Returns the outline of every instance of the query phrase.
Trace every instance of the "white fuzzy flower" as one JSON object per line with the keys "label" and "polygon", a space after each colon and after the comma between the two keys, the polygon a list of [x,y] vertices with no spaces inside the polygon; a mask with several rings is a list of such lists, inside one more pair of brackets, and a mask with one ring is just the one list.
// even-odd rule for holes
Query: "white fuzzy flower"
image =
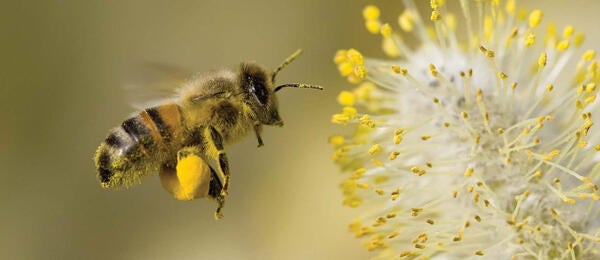
{"label": "white fuzzy flower", "polygon": [[[342,113],[333,116],[332,122],[355,127],[353,134],[332,136],[330,142],[336,148],[334,159],[350,176],[342,185],[346,205],[357,208],[363,214],[349,226],[358,238],[363,239],[367,248],[379,252],[375,255],[382,258],[425,258],[460,259],[483,256],[487,259],[554,259],[558,258],[589,259],[600,257],[600,210],[597,184],[600,180],[600,132],[594,131],[592,113],[598,109],[597,95],[600,73],[594,51],[578,51],[584,36],[568,26],[559,31],[551,24],[542,30],[542,11],[518,12],[514,0],[460,0],[462,14],[452,15],[442,0],[431,0],[431,15],[426,23],[410,0],[404,0],[406,9],[398,18],[400,32],[394,32],[391,25],[380,21],[378,7],[367,6],[363,13],[368,31],[382,36],[384,51],[392,58],[385,60],[365,58],[355,49],[338,51],[334,59],[342,75],[359,86],[353,90],[340,93],[338,100],[344,107]],[[421,42],[416,48],[410,48],[401,38],[410,33]]]}

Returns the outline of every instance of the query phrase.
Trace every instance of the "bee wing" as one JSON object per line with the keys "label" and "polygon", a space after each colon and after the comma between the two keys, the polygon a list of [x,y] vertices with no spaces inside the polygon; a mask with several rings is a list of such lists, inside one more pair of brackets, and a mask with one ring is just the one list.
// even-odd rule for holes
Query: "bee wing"
{"label": "bee wing", "polygon": [[130,100],[132,107],[137,110],[141,110],[160,103],[166,99],[171,98],[175,95],[178,89],[193,76],[191,72],[176,66],[153,62],[145,62],[132,75],[133,79],[124,85],[127,95],[128,100]]}

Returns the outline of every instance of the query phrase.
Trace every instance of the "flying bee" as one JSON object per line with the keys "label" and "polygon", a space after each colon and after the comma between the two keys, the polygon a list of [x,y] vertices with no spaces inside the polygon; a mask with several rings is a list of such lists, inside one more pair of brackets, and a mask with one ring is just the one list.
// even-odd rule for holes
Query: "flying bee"
{"label": "flying bee", "polygon": [[277,69],[270,73],[257,64],[245,62],[241,63],[237,72],[230,70],[221,70],[191,79],[183,84],[178,90],[174,98],[165,100],[158,105],[144,109],[125,121],[118,127],[112,129],[95,153],[94,160],[100,184],[104,189],[126,188],[139,183],[142,177],[158,172],[162,186],[178,200],[190,200],[207,197],[218,202],[214,218],[218,219],[223,216],[222,212],[230,181],[230,167],[224,148],[254,131],[259,147],[263,145],[261,134],[263,125],[283,126],[283,122],[279,114],[276,92],[286,87],[322,89],[318,86],[296,83],[274,86],[277,74],[303,52],[298,50],[284,61]]}

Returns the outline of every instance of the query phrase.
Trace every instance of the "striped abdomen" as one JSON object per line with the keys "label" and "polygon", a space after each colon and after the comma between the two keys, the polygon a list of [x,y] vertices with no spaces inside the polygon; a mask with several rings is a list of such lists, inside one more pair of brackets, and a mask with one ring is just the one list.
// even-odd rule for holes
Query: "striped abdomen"
{"label": "striped abdomen", "polygon": [[140,177],[158,171],[162,165],[168,161],[175,160],[176,153],[171,152],[181,141],[183,128],[181,111],[177,104],[172,103],[146,109],[135,116],[124,121],[121,126],[111,130],[108,136],[98,148],[95,155],[95,163],[99,180],[104,188],[113,188],[123,186],[127,187],[140,182]]}

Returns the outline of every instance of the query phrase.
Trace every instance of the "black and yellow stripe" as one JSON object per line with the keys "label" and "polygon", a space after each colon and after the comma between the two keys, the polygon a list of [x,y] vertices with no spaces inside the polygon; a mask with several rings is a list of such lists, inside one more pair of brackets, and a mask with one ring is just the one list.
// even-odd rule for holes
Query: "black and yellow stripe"
{"label": "black and yellow stripe", "polygon": [[[183,132],[181,111],[177,104],[172,103],[146,109],[135,116],[124,121],[121,126],[113,129],[111,131],[99,148],[96,153],[95,159],[98,177],[103,187],[110,188],[133,182],[134,178],[138,177],[137,169],[143,169],[144,167],[135,164],[144,164],[151,160],[157,158],[156,153],[160,152],[160,146],[170,144],[175,141],[175,137],[182,136],[181,132]],[[117,167],[114,163],[119,160],[127,163],[120,163]],[[119,180],[114,179],[114,175],[119,172]]]}

